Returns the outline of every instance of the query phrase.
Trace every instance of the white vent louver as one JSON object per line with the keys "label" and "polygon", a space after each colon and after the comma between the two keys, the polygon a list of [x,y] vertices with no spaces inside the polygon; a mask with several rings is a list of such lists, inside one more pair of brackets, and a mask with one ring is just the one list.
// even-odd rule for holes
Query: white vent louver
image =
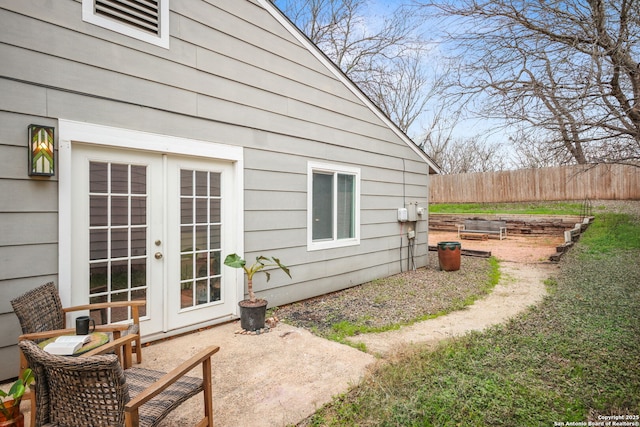
{"label": "white vent louver", "polygon": [[95,8],[94,13],[96,14],[153,34],[158,35],[160,34],[159,0],[95,0]]}

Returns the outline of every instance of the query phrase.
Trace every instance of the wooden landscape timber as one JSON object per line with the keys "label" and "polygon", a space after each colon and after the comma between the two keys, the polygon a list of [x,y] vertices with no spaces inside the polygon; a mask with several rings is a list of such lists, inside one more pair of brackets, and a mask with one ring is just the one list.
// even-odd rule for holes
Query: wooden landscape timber
{"label": "wooden landscape timber", "polygon": [[[474,250],[470,249],[461,249],[460,254],[466,256],[471,256],[475,257],[488,258],[492,255],[491,251]],[[437,245],[429,245],[428,247],[429,251],[437,251]]]}
{"label": "wooden landscape timber", "polygon": [[[473,219],[484,220],[501,220],[506,221],[508,235],[529,235],[533,237],[540,236],[564,236],[564,243],[556,247],[556,253],[549,257],[549,261],[559,261],[563,254],[567,252],[593,221],[595,217],[589,216],[583,218],[579,216],[547,215],[489,214],[446,214],[430,213],[429,218],[429,231],[457,232],[459,225],[464,224],[465,220]],[[484,257],[490,257],[492,252],[462,249],[461,255]],[[438,250],[436,246],[429,246],[430,251]]]}
{"label": "wooden landscape timber", "polygon": [[493,220],[502,220],[506,221],[507,231],[508,235],[563,235],[565,231],[573,228],[576,223],[583,222],[579,216],[551,216],[529,215],[505,214],[496,215],[486,214],[447,214],[429,213],[429,229],[436,231],[458,231],[458,225],[464,224],[464,221],[470,219]]}

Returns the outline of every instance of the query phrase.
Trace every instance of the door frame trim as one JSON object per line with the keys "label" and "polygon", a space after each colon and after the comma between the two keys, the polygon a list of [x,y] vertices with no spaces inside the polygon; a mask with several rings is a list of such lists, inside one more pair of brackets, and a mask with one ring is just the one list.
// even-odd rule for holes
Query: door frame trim
{"label": "door frame trim", "polygon": [[[228,161],[233,163],[234,187],[231,201],[239,213],[234,219],[236,232],[230,250],[239,253],[244,253],[244,151],[242,147],[201,140],[152,133],[141,131],[60,119],[58,123],[58,201],[59,205],[58,212],[58,288],[63,305],[68,306],[71,302],[71,274],[72,244],[71,240],[72,230],[72,185],[73,173],[72,156],[73,142],[115,148],[129,149],[164,154],[182,155]],[[244,275],[236,274],[236,294],[242,298],[244,294]]]}

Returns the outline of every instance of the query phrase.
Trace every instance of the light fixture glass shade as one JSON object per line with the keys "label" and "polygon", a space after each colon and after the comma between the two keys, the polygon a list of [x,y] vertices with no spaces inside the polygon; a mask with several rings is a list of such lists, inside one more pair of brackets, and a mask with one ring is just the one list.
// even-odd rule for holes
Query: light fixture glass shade
{"label": "light fixture glass shade", "polygon": [[53,176],[55,172],[54,139],[54,127],[35,125],[29,125],[29,155],[28,172],[30,176]]}

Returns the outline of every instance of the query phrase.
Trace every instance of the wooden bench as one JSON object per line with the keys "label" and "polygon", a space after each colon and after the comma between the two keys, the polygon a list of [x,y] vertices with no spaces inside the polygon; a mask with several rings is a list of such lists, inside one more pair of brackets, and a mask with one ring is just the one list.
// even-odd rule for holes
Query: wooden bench
{"label": "wooden bench", "polygon": [[484,236],[495,235],[499,236],[500,240],[506,239],[507,235],[506,221],[502,220],[480,220],[475,219],[471,220],[465,220],[463,225],[457,225],[458,229],[458,238],[471,238],[475,235],[480,235],[480,238],[484,239]]}

